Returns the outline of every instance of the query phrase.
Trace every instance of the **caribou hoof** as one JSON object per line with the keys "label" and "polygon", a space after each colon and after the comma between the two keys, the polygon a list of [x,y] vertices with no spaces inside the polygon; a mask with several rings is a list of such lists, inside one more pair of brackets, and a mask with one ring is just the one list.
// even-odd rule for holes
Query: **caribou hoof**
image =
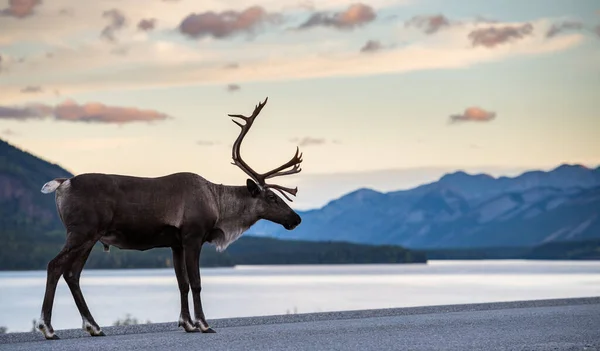
{"label": "caribou hoof", "polygon": [[39,323],[38,325],[38,329],[41,331],[44,336],[46,340],[56,340],[60,339],[54,332],[51,328],[49,328],[43,323]]}
{"label": "caribou hoof", "polygon": [[189,322],[180,320],[178,323],[178,327],[183,327],[185,331],[189,333],[194,333],[202,331],[197,327],[196,327]]}
{"label": "caribou hoof", "polygon": [[201,332],[204,333],[216,333],[216,331],[209,327],[209,328]]}
{"label": "caribou hoof", "polygon": [[102,330],[99,327],[89,324],[89,322],[86,322],[83,329],[88,332],[91,336],[106,336]]}

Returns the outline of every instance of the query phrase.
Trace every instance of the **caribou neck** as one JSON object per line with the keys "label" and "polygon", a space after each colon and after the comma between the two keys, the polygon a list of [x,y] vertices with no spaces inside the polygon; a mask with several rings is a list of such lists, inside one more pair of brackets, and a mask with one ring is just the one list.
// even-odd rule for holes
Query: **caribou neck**
{"label": "caribou neck", "polygon": [[213,239],[213,243],[217,246],[217,251],[223,251],[230,244],[236,240],[248,229],[257,222],[260,218],[253,206],[253,199],[245,186],[216,185],[218,217],[215,227],[221,230],[223,233]]}

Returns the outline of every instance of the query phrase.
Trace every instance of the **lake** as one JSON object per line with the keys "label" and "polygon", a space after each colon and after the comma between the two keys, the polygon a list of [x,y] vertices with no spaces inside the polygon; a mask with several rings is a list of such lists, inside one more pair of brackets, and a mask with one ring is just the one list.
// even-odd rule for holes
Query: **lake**
{"label": "lake", "polygon": [[[600,296],[600,261],[563,261],[485,260],[481,261],[430,261],[426,264],[370,265],[239,266],[234,268],[201,268],[203,307],[208,319],[280,314],[399,307],[558,298]],[[83,270],[81,287],[92,314],[101,326],[109,325],[128,314],[143,322],[175,322],[179,315],[179,294],[173,269],[139,269],[135,270]],[[0,326],[6,326],[11,331],[29,331],[33,320],[39,317],[45,286],[46,271],[25,271],[21,272],[0,272]],[[56,294],[52,321],[55,329],[80,328],[81,319],[66,283],[61,278]]]}

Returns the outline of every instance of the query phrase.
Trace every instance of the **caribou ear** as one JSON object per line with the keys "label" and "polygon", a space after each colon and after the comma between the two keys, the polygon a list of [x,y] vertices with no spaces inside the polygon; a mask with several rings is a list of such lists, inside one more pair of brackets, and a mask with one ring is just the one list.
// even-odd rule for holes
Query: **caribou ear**
{"label": "caribou ear", "polygon": [[252,180],[251,179],[247,179],[246,185],[248,190],[252,196],[253,197],[255,197],[259,195],[261,191],[260,187]]}

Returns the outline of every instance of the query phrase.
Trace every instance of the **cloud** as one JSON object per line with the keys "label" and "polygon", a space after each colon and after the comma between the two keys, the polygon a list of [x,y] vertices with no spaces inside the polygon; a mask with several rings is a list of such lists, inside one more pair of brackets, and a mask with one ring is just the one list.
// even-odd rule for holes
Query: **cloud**
{"label": "cloud", "polygon": [[19,134],[11,129],[7,129],[9,128],[2,130],[0,134],[8,136],[18,136]]}
{"label": "cloud", "polygon": [[239,85],[235,84],[228,84],[227,87],[227,91],[229,92],[233,92],[238,91],[242,88]]}
{"label": "cloud", "polygon": [[478,24],[482,23],[489,24],[498,23],[499,21],[494,19],[479,15],[477,15],[476,17],[475,15],[474,23]]}
{"label": "cloud", "polygon": [[15,17],[20,19],[25,18],[32,15],[35,7],[41,5],[42,1],[40,0],[8,0],[8,8],[0,10],[0,15]]}
{"label": "cloud", "polygon": [[383,47],[381,43],[379,41],[375,40],[368,40],[360,50],[360,52],[365,53],[369,53],[378,51],[382,49]]}
{"label": "cloud", "polygon": [[102,37],[112,42],[117,41],[114,35],[116,31],[122,29],[126,24],[126,19],[123,13],[117,9],[113,9],[102,12],[102,18],[109,18],[109,25],[105,26],[101,33],[101,37]]}
{"label": "cloud", "polygon": [[211,11],[200,13],[193,13],[184,18],[179,25],[178,30],[185,35],[194,38],[200,38],[208,36],[219,39],[227,38],[236,34],[245,32],[252,33],[262,24],[275,20],[279,15],[267,13],[261,6],[251,6],[240,12],[232,10],[229,10],[218,13]]}
{"label": "cloud", "polygon": [[431,15],[429,16],[416,16],[412,18],[405,23],[405,27],[410,27],[412,26],[423,30],[427,34],[433,34],[443,29],[451,26],[450,21],[445,16],[441,15]]}
{"label": "cloud", "polygon": [[296,138],[290,139],[290,142],[296,143],[301,147],[311,146],[320,145],[327,143],[327,140],[323,138],[304,137],[302,138]]}
{"label": "cloud", "polygon": [[152,18],[150,19],[144,19],[140,20],[137,26],[138,29],[144,31],[150,31],[154,29],[155,28],[156,20],[157,19]]}
{"label": "cloud", "polygon": [[225,64],[223,68],[226,69],[235,69],[239,68],[239,64],[234,62],[231,63]]}
{"label": "cloud", "polygon": [[28,86],[20,90],[21,93],[38,93],[42,92],[42,88],[39,86]]}
{"label": "cloud", "polygon": [[29,104],[22,106],[0,106],[0,119],[13,119],[17,120],[36,119],[44,118],[46,116],[52,111],[52,108],[46,105],[40,104]]}
{"label": "cloud", "polygon": [[313,14],[303,23],[297,29],[306,29],[319,26],[330,27],[338,29],[352,29],[356,27],[361,26],[373,21],[377,16],[372,7],[361,3],[354,3],[348,7],[345,11],[335,13],[317,12]]}
{"label": "cloud", "polygon": [[584,27],[582,23],[578,21],[564,21],[562,22],[553,24],[548,30],[547,29],[546,36],[547,38],[551,38],[562,33],[566,31],[576,31],[580,30]]}
{"label": "cloud", "polygon": [[473,47],[481,46],[489,48],[493,48],[499,45],[522,39],[533,34],[533,24],[528,23],[520,25],[493,26],[486,28],[476,29],[469,33],[468,37],[471,41]]}
{"label": "cloud", "polygon": [[493,120],[497,116],[495,112],[488,111],[478,107],[468,107],[462,114],[450,115],[450,123],[463,122],[489,122]]}
{"label": "cloud", "polygon": [[135,122],[148,122],[164,120],[171,118],[169,115],[152,110],[141,110],[136,108],[108,106],[97,102],[88,103],[80,105],[71,100],[67,100],[55,106],[43,104],[28,104],[21,106],[0,106],[0,119],[13,119],[17,120],[40,119],[50,117],[62,121],[116,124],[121,124]]}
{"label": "cloud", "polygon": [[196,143],[197,145],[202,146],[213,146],[218,144],[220,143],[216,141],[206,140],[198,140]]}
{"label": "cloud", "polygon": [[[120,45],[130,48],[127,56],[112,55],[102,41],[53,47],[54,58],[50,60],[44,56],[46,49],[30,56],[26,64],[17,64],[14,57],[3,55],[0,91],[3,105],[26,103],[29,96],[18,91],[31,82],[46,88],[42,97],[54,98],[51,89],[57,89],[65,96],[102,90],[119,91],[125,89],[180,87],[200,84],[217,86],[224,90],[228,83],[236,83],[243,87],[247,83],[302,80],[331,77],[357,77],[378,74],[399,74],[418,71],[460,69],[486,63],[523,57],[545,55],[570,49],[582,44],[586,33],[566,33],[549,40],[544,35],[553,22],[547,20],[539,20],[531,23],[536,29],[534,33],[509,45],[499,45],[493,51],[481,46],[473,48],[468,34],[475,29],[488,27],[490,25],[466,23],[439,32],[432,36],[423,36],[419,42],[410,42],[388,47],[371,56],[360,52],[361,42],[356,46],[354,39],[343,32],[331,32],[326,38],[317,33],[300,33],[294,41],[277,42],[267,41],[241,41],[225,46],[215,40],[202,43],[202,50],[192,43],[154,38],[139,34],[140,40],[125,41],[126,36],[120,36]],[[496,26],[521,26],[523,23],[501,23]],[[234,70],[224,68],[231,63],[236,63]],[[133,35],[137,32],[137,28],[128,28]]]}
{"label": "cloud", "polygon": [[74,13],[72,9],[68,8],[61,8],[58,12],[59,15],[64,16],[73,17],[74,15]]}

